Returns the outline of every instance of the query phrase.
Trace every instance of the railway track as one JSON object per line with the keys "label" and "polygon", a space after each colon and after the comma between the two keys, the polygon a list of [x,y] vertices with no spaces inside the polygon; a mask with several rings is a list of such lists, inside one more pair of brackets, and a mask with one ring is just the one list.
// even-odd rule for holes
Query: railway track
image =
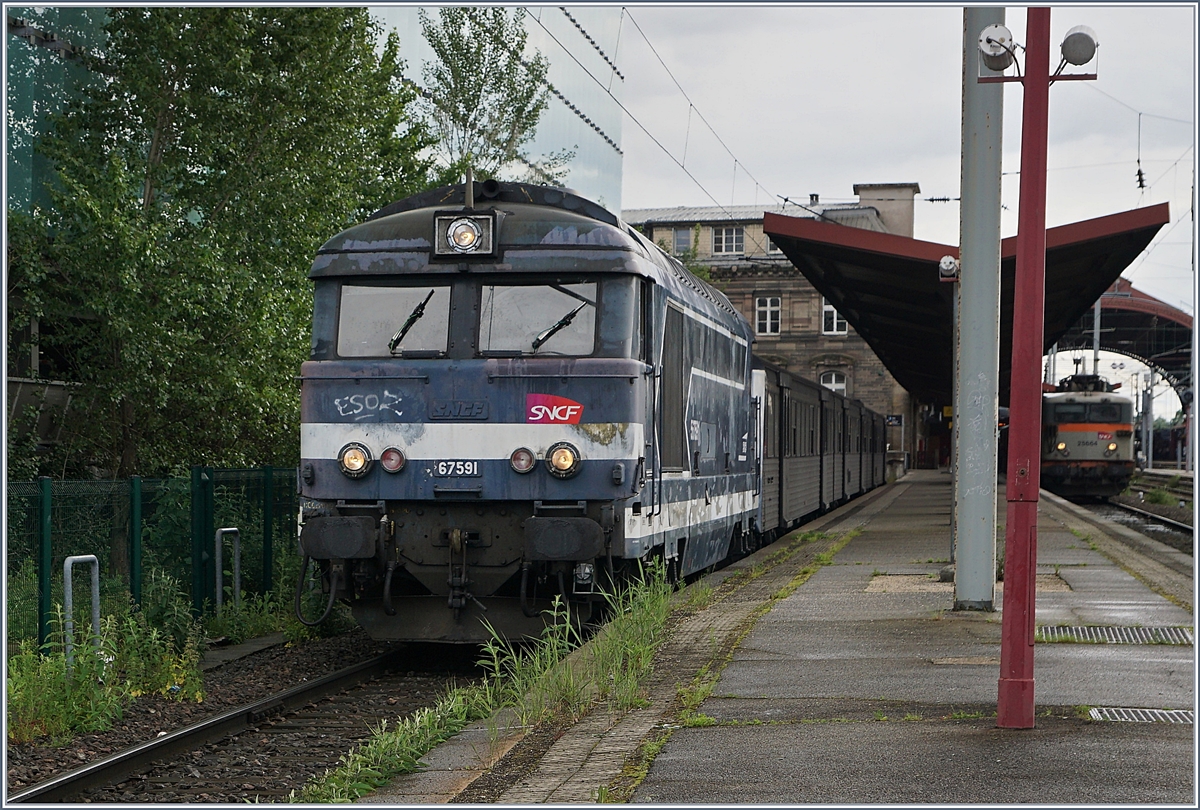
{"label": "railway track", "polygon": [[1194,555],[1194,534],[1191,526],[1157,515],[1145,510],[1110,500],[1081,506],[1105,520],[1120,524],[1132,529],[1145,536],[1158,541],[1188,555]]}
{"label": "railway track", "polygon": [[1191,477],[1174,470],[1157,470],[1151,469],[1138,472],[1129,485],[1132,491],[1145,493],[1154,490],[1164,490],[1184,500],[1189,501],[1193,500],[1193,481]]}
{"label": "railway track", "polygon": [[1191,525],[1126,504],[1111,501],[1109,505],[1140,517],[1152,523],[1159,524],[1183,534],[1191,534],[1194,529]]}
{"label": "railway track", "polygon": [[400,673],[401,648],[375,658],[177,730],[87,764],[10,795],[9,803],[76,802],[202,802],[235,803],[285,800],[290,792],[302,788],[309,778],[336,764],[343,754],[385,720],[392,722],[436,701],[457,674]]}

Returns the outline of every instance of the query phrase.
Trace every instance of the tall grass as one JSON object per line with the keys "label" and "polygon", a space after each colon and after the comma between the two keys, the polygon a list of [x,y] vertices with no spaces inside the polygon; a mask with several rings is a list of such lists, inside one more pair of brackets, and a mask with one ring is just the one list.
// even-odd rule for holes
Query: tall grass
{"label": "tall grass", "polygon": [[524,725],[559,717],[575,718],[601,704],[617,712],[645,702],[642,690],[670,611],[672,589],[660,564],[647,569],[639,579],[608,596],[612,617],[580,655],[571,655],[584,640],[572,620],[568,605],[557,599],[546,613],[547,623],[540,637],[530,642],[512,643],[492,630],[490,641],[483,646],[480,663],[485,673],[482,682],[450,690],[436,705],[399,721],[393,729],[383,725],[374,730],[369,740],[343,757],[339,765],[313,780],[289,800],[308,803],[351,802],[400,775],[418,770],[423,755],[473,721],[488,717],[502,709],[511,708]]}
{"label": "tall grass", "polygon": [[74,663],[69,672],[65,660],[65,619],[60,606],[46,645],[40,651],[33,640],[23,639],[10,649],[6,677],[9,741],[20,743],[44,738],[58,744],[76,734],[108,730],[131,699],[154,692],[174,699],[203,700],[199,663],[202,650],[200,626],[192,621],[179,587],[163,573],[148,582],[147,592],[157,594],[161,601],[147,612],[134,605],[126,593],[123,608],[113,610],[101,619],[99,649],[93,645],[90,619],[81,614],[75,618]]}

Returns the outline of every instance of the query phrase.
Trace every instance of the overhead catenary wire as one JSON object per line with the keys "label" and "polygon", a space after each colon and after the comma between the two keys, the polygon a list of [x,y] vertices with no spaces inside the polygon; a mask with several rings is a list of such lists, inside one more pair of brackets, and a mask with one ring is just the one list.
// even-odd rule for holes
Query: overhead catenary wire
{"label": "overhead catenary wire", "polygon": [[1149,117],[1188,125],[1192,125],[1194,121],[1190,121],[1141,111],[1090,83],[1085,83],[1085,86],[1105,96],[1124,107],[1135,113]]}
{"label": "overhead catenary wire", "polygon": [[[644,124],[617,98],[610,92],[603,82],[594,75],[536,16],[531,14],[530,16],[542,29],[576,64],[589,77],[606,93],[629,118],[655,145],[693,181],[696,185],[714,205],[733,220],[734,216],[730,210],[719,202],[715,197],[658,138],[654,136]],[[636,21],[629,15],[632,22],[637,25]],[[759,242],[758,247],[766,247]]]}
{"label": "overhead catenary wire", "polygon": [[1128,267],[1121,275],[1131,275],[1139,269],[1145,264],[1148,257],[1156,248],[1165,242],[1167,236],[1174,230],[1176,226],[1186,218],[1191,217],[1192,213],[1190,209],[1179,216],[1166,230],[1157,236],[1153,243],[1146,247],[1137,258],[1137,264]]}
{"label": "overhead catenary wire", "polygon": [[667,65],[633,16],[628,10],[623,8],[636,29],[689,105],[689,115],[693,108],[699,118],[729,155],[735,161],[735,165],[740,163],[742,169],[757,187],[770,194],[769,190],[764,186],[746,169],[745,164],[738,161],[737,157],[719,135],[708,121],[700,112]]}

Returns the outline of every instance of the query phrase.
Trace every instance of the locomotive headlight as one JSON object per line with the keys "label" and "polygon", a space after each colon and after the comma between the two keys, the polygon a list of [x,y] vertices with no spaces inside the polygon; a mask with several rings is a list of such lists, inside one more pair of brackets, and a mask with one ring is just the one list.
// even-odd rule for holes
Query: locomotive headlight
{"label": "locomotive headlight", "polygon": [[568,478],[578,473],[580,457],[577,449],[567,442],[561,442],[551,446],[546,455],[546,461],[549,472],[559,478]]}
{"label": "locomotive headlight", "polygon": [[532,451],[527,448],[522,447],[513,451],[510,457],[510,464],[513,470],[519,473],[524,474],[530,472],[535,467],[536,458]]}
{"label": "locomotive headlight", "polygon": [[388,447],[381,453],[380,460],[380,464],[386,472],[392,473],[396,473],[403,469],[406,463],[406,458],[400,449],[393,447]]}
{"label": "locomotive headlight", "polygon": [[468,214],[446,212],[435,216],[434,255],[439,257],[480,256],[488,256],[493,254],[495,250],[496,219],[493,213]]}
{"label": "locomotive headlight", "polygon": [[469,252],[477,246],[482,235],[480,227],[471,219],[461,218],[451,223],[447,232],[448,241],[452,248],[460,252]]}
{"label": "locomotive headlight", "polygon": [[1106,448],[1106,456],[1116,452],[1118,446],[1116,442],[1110,442]]}
{"label": "locomotive headlight", "polygon": [[368,472],[371,464],[371,454],[367,447],[357,442],[351,442],[342,448],[338,455],[341,471],[350,478],[360,478]]}
{"label": "locomotive headlight", "polygon": [[1070,455],[1065,442],[1059,442],[1056,446],[1056,450],[1060,453],[1065,456]]}

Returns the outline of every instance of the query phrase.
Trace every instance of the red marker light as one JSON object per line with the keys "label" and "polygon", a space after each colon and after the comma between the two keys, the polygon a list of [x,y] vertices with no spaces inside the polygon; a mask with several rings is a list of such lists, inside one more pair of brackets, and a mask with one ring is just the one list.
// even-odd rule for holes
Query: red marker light
{"label": "red marker light", "polygon": [[380,463],[384,470],[390,473],[396,473],[403,469],[406,463],[406,459],[402,451],[394,447],[389,447],[383,451],[380,457]]}

